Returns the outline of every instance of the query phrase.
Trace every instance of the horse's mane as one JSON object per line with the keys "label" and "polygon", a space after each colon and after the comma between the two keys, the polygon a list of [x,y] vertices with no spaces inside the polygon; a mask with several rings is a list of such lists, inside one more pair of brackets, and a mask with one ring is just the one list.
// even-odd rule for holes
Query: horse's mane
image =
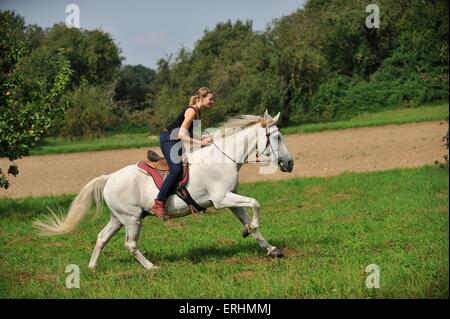
{"label": "horse's mane", "polygon": [[218,128],[210,133],[217,138],[222,138],[227,136],[232,135],[241,130],[245,128],[260,122],[265,119],[261,116],[251,115],[241,115],[230,118],[224,122],[220,123]]}

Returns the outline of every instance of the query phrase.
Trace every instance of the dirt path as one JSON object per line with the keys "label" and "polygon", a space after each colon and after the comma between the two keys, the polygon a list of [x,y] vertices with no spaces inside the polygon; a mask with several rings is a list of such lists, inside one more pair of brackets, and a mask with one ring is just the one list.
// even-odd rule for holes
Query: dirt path
{"label": "dirt path", "polygon": [[[447,126],[445,122],[427,122],[401,125],[393,125],[381,127],[352,129],[285,136],[286,143],[295,160],[294,170],[291,174],[278,172],[274,174],[266,175],[259,174],[258,166],[254,164],[244,165],[240,174],[240,182],[250,182],[266,180],[275,180],[301,176],[329,176],[336,175],[346,172],[356,172],[375,171],[401,167],[415,167],[433,163],[437,160],[442,161],[444,155],[448,151],[443,147],[442,136],[447,132]],[[145,155],[147,148],[78,153],[29,157],[16,161],[19,167],[20,173],[17,178],[11,178],[11,187],[7,190],[0,189],[0,197],[16,198],[30,196],[56,195],[66,193],[74,194],[79,192],[82,187],[93,178],[103,174],[108,174],[122,167],[141,160]],[[5,169],[8,162],[1,158],[0,167]],[[159,148],[153,148],[159,153]]]}

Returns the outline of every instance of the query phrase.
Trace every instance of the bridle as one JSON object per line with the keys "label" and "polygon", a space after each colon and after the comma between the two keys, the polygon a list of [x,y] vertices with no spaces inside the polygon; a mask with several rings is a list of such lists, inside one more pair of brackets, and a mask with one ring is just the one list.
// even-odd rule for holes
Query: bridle
{"label": "bridle", "polygon": [[[244,160],[242,164],[251,163],[266,163],[270,162],[270,158],[268,161],[260,161],[259,158],[266,150],[269,146],[273,153],[275,151],[270,141],[270,135],[275,132],[279,131],[280,130],[275,130],[271,132],[270,133],[267,127],[267,123],[264,121],[260,124],[265,128],[266,132],[265,134],[266,138],[266,143],[264,148],[261,153],[260,151],[259,153],[258,146],[258,136],[257,134],[256,143],[256,161],[247,161],[249,154],[246,152],[244,155]],[[212,140],[212,144],[224,155],[229,159],[235,163],[238,164],[238,162],[234,159],[229,156],[219,148],[219,146],[213,141]]]}

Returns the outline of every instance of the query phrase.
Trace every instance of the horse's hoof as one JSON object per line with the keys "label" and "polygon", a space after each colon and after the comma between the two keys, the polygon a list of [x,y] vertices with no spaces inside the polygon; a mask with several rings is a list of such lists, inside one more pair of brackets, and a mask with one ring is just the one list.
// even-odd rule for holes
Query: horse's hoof
{"label": "horse's hoof", "polygon": [[273,258],[283,258],[285,257],[283,252],[282,248],[276,248],[271,251],[270,251],[268,255]]}

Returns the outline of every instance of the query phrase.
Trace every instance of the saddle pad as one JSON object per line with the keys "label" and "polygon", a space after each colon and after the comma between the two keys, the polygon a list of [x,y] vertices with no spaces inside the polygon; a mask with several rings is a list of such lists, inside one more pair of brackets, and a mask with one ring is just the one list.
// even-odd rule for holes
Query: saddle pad
{"label": "saddle pad", "polygon": [[[154,168],[142,161],[139,161],[137,164],[138,168],[143,172],[153,177],[154,182],[158,189],[160,189],[161,188],[163,183],[163,179],[157,169]],[[185,186],[187,183],[189,179],[189,168],[186,166],[184,166],[184,175],[180,182],[179,183],[179,187]],[[163,171],[164,176],[167,176],[166,172]]]}

